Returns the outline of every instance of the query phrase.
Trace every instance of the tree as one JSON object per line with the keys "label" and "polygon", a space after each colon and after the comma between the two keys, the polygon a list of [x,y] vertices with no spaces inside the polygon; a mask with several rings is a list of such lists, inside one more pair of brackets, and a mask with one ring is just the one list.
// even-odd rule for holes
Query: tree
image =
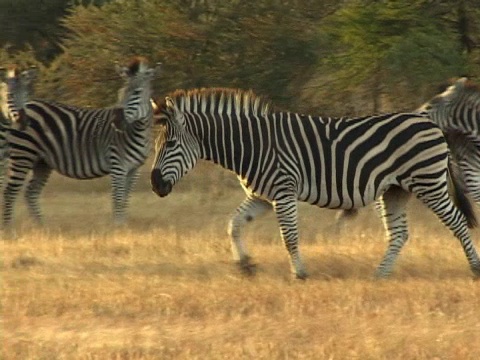
{"label": "tree", "polygon": [[66,29],[61,26],[61,19],[66,16],[72,7],[81,4],[90,4],[98,6],[112,0],[4,0],[0,0],[0,46],[12,56],[17,52],[32,49],[37,59],[46,64],[50,62],[61,52],[60,43],[61,38],[66,34]]}
{"label": "tree", "polygon": [[172,83],[188,82],[192,65],[189,65],[191,45],[201,36],[193,27],[187,27],[188,21],[180,14],[162,1],[119,1],[108,3],[101,7],[89,5],[75,7],[70,14],[64,18],[62,24],[68,31],[68,35],[62,42],[62,54],[55,59],[50,68],[47,81],[43,91],[43,96],[83,106],[106,106],[115,102],[120,82],[114,71],[114,61],[125,63],[134,55],[146,56],[150,61],[161,61],[163,65],[162,73],[156,83],[163,89],[172,89]]}
{"label": "tree", "polygon": [[[218,86],[252,88],[259,93],[268,96],[279,104],[286,106],[296,102],[298,89],[291,84],[308,75],[312,66],[316,64],[316,36],[313,30],[313,17],[311,22],[305,20],[304,13],[286,1],[261,0],[254,2],[225,1],[211,2],[200,8],[181,7],[176,1],[157,0],[114,1],[101,7],[81,6],[74,8],[62,23],[68,35],[62,42],[63,53],[53,62],[50,73],[49,86],[45,94],[66,101],[73,99],[76,104],[97,106],[102,101],[114,101],[112,66],[113,61],[137,54],[164,62],[164,69],[157,87],[162,90],[158,94],[178,88]],[[103,84],[104,80],[110,84]]]}
{"label": "tree", "polygon": [[381,98],[384,93],[391,94],[398,93],[399,84],[406,84],[411,92],[417,92],[427,83],[443,81],[452,76],[464,73],[467,68],[467,57],[460,51],[458,37],[455,31],[451,29],[442,17],[434,16],[438,4],[426,0],[408,1],[391,0],[377,1],[355,0],[331,16],[321,29],[327,34],[326,41],[329,47],[336,50],[324,61],[325,68],[330,69],[336,78],[336,87],[341,88],[358,87],[361,83],[367,86],[371,95],[373,112],[379,112]]}

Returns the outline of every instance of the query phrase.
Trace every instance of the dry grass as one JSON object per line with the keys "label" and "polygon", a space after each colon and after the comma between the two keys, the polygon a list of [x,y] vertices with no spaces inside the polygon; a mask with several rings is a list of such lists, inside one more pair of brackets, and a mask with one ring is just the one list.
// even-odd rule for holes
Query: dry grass
{"label": "dry grass", "polygon": [[[2,272],[2,315],[3,359],[472,359],[480,359],[480,283],[473,280],[460,246],[432,216],[414,202],[411,207],[411,242],[406,247],[391,279],[387,281],[374,281],[370,278],[385,249],[380,222],[371,210],[366,210],[348,225],[348,236],[335,234],[330,228],[335,213],[304,205],[300,207],[302,248],[311,276],[306,282],[292,280],[289,273],[287,254],[280,242],[274,217],[269,215],[251,226],[245,234],[251,252],[259,266],[256,278],[244,278],[232,264],[226,226],[230,214],[244,196],[233,177],[204,165],[182,181],[169,197],[160,200],[148,191],[148,178],[143,177],[133,198],[129,224],[112,232],[108,181],[82,182],[53,178],[42,201],[48,226],[40,230],[30,225],[23,206],[19,206],[17,221],[18,241],[3,241]],[[214,191],[211,182],[220,184]]]}

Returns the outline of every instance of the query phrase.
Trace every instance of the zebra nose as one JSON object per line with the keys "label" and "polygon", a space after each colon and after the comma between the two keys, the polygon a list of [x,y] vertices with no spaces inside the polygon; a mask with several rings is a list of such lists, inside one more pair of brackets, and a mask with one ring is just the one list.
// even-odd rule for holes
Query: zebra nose
{"label": "zebra nose", "polygon": [[169,182],[162,179],[161,171],[158,169],[153,169],[151,173],[151,184],[153,192],[155,192],[158,196],[163,197],[167,196],[171,191],[172,189],[172,184]]}

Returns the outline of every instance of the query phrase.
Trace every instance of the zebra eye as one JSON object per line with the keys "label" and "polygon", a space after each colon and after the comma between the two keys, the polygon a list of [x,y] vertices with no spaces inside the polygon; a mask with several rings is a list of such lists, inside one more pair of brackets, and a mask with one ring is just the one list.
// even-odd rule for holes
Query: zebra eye
{"label": "zebra eye", "polygon": [[165,145],[167,146],[165,147],[173,147],[175,145],[176,141],[177,140],[167,140]]}

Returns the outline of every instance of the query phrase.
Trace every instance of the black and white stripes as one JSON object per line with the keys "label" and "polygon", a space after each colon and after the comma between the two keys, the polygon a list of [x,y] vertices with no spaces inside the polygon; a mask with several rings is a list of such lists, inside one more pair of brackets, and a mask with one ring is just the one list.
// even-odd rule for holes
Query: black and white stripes
{"label": "black and white stripes", "polygon": [[2,81],[0,84],[0,106],[1,110],[0,115],[0,189],[3,189],[3,181],[5,169],[7,165],[8,149],[7,136],[11,128],[23,129],[27,126],[23,111],[24,104],[29,100],[33,93],[33,85],[36,78],[37,70],[34,66],[21,72],[17,67],[12,67],[8,69],[0,69]]}
{"label": "black and white stripes", "polygon": [[125,80],[125,87],[121,90],[118,106],[110,108],[96,109],[79,108],[53,102],[36,100],[28,102],[25,106],[25,115],[28,122],[27,128],[22,131],[12,130],[9,140],[10,151],[9,166],[9,174],[4,192],[4,205],[3,224],[7,227],[11,224],[15,199],[28,174],[33,173],[26,191],[26,197],[30,212],[37,221],[42,221],[38,198],[52,170],[69,177],[77,179],[88,179],[110,175],[112,180],[112,191],[114,218],[117,223],[123,223],[129,195],[137,177],[137,170],[145,162],[151,147],[152,106],[150,101],[151,95],[151,82],[156,70],[149,67],[144,58],[135,58],[128,67],[116,68]]}
{"label": "black and white stripes", "polygon": [[480,205],[480,94],[480,87],[471,82],[466,78],[459,78],[444,91],[434,97],[420,108],[419,111],[427,113],[431,118],[444,132],[454,157],[458,162],[464,174],[467,187],[475,201]]}
{"label": "black and white stripes", "polygon": [[[474,274],[480,275],[480,261],[468,234],[467,224],[473,226],[475,219],[470,203],[462,194],[462,182],[450,172],[447,144],[441,130],[427,117],[416,114],[402,113],[356,118],[332,119],[286,112],[273,112],[269,103],[249,92],[227,89],[204,89],[188,91],[176,91],[160,104],[156,119],[166,127],[157,144],[156,155],[151,175],[152,188],[160,196],[168,195],[178,180],[194,167],[198,159],[210,160],[236,173],[239,177],[247,193],[247,197],[237,210],[229,225],[234,254],[246,271],[252,270],[248,255],[240,238],[242,225],[273,207],[278,219],[282,237],[290,255],[293,270],[298,278],[305,278],[307,274],[298,248],[297,207],[298,200],[326,208],[337,209],[361,208],[377,200],[381,201],[386,229],[389,236],[389,248],[377,270],[377,276],[384,277],[390,273],[397,255],[408,237],[405,216],[405,204],[410,192],[424,202],[460,240]],[[456,190],[452,195],[458,207],[452,202],[447,188],[451,179]]]}

